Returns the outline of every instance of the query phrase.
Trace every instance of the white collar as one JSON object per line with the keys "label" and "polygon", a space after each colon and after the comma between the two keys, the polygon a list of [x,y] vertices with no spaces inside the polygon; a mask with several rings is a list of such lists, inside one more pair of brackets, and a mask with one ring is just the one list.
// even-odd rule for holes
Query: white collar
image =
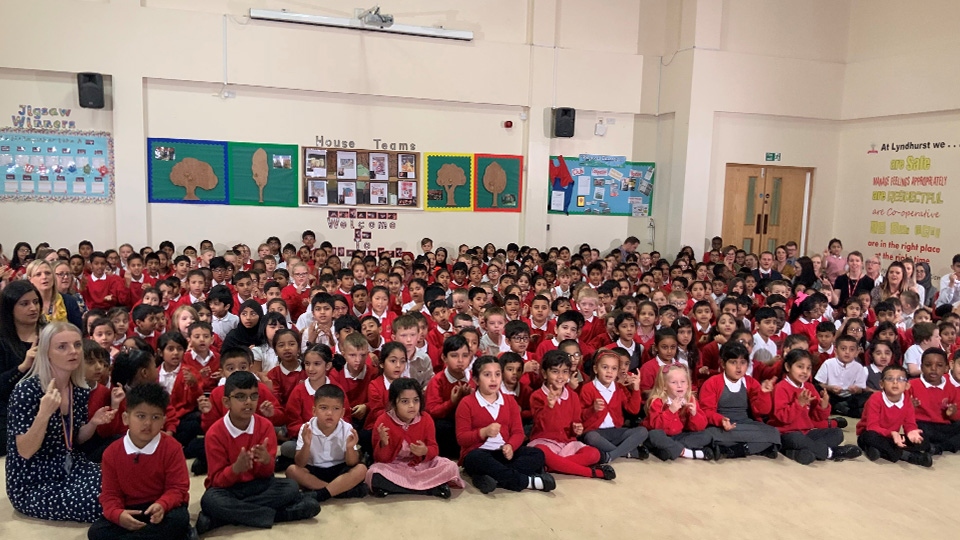
{"label": "white collar", "polygon": [[243,434],[247,434],[252,435],[254,432],[256,416],[251,417],[249,424],[245,430],[241,430],[232,424],[229,414],[224,415],[223,422],[228,432],[232,438],[236,438]]}
{"label": "white collar", "polygon": [[159,367],[159,373],[161,377],[165,376],[176,375],[181,371],[182,363],[177,366],[173,371],[167,371],[164,367],[163,362]]}
{"label": "white collar", "polygon": [[802,389],[804,385],[795,383],[790,377],[785,377],[782,379],[786,381],[795,388],[800,389]]}
{"label": "white collar", "polygon": [[605,386],[600,382],[598,378],[595,378],[592,382],[597,389],[603,393],[611,393],[615,392],[616,388],[616,381],[611,382],[610,386]]}
{"label": "white collar", "polygon": [[960,381],[957,381],[953,376],[952,372],[948,374],[951,384],[955,387],[960,387]]}
{"label": "white collar", "polygon": [[924,387],[929,388],[937,388],[941,390],[945,389],[946,382],[947,382],[945,377],[942,377],[939,385],[933,385],[929,383],[922,377],[920,379]]}
{"label": "white collar", "polygon": [[302,365],[298,364],[297,368],[293,370],[289,370],[282,365],[282,363],[277,365],[281,368],[280,369],[282,375],[289,375],[292,373],[298,372],[302,371]]}
{"label": "white collar", "polygon": [[453,377],[447,368],[444,368],[443,372],[445,376],[449,383],[453,384],[459,382],[470,383],[470,376],[465,372],[463,379],[457,379]]}
{"label": "white collar", "polygon": [[104,272],[104,275],[98,278],[92,274],[90,276],[90,280],[93,282],[106,280],[108,274]]}
{"label": "white collar", "polygon": [[[313,388],[312,384],[310,383],[309,379],[304,379],[303,383],[304,383],[306,390],[310,396],[314,396],[317,390]],[[324,383],[326,384],[330,383],[329,382],[329,378],[325,377],[328,380]]]}
{"label": "white collar", "polygon": [[[500,393],[502,394],[515,396],[519,396],[519,392],[510,390],[505,386],[505,383],[501,382]],[[519,389],[519,382],[518,384],[518,391]]]}
{"label": "white collar", "polygon": [[123,444],[126,455],[134,455],[139,454],[150,455],[154,454],[159,445],[162,434],[158,433],[149,443],[142,448],[138,448],[133,442],[129,435],[129,429],[123,440]]}
{"label": "white collar", "polygon": [[195,350],[191,349],[190,351],[196,361],[204,365],[206,365],[213,357],[213,353],[212,349],[208,350],[208,354],[204,357],[201,358]]}
{"label": "white collar", "polygon": [[234,315],[228,311],[224,317],[219,317],[214,314],[211,314],[214,321],[220,322],[225,321],[229,321],[232,317],[236,317],[236,315]]}
{"label": "white collar", "polygon": [[551,339],[551,341],[555,347],[559,348],[559,342],[557,338],[555,337]]}
{"label": "white collar", "polygon": [[548,327],[549,319],[549,317],[543,324],[542,326],[535,326],[532,319],[530,319],[530,326],[532,330],[541,330],[546,331]]}
{"label": "white collar", "polygon": [[882,372],[882,369],[878,368],[876,365],[871,363],[869,367],[873,373],[878,373],[878,374]]}
{"label": "white collar", "polygon": [[141,274],[140,278],[138,279],[132,277],[132,274],[131,277],[131,283],[144,283],[144,274]]}
{"label": "white collar", "polygon": [[724,374],[723,376],[724,382],[728,390],[732,392],[739,392],[744,386],[744,379],[742,378],[736,381],[732,381]]}
{"label": "white collar", "polygon": [[624,344],[620,338],[619,337],[616,343],[621,347],[625,349],[632,354],[635,349],[636,345],[635,339],[629,347]]}
{"label": "white collar", "polygon": [[882,398],[884,402],[887,407],[893,407],[902,408],[905,400],[902,395],[901,398],[898,402],[894,402],[890,401],[886,395],[886,393],[881,391]]}
{"label": "white collar", "polygon": [[391,381],[387,379],[385,375],[383,376],[382,376],[384,387],[388,390],[389,390],[391,383]]}
{"label": "white collar", "polygon": [[367,367],[365,362],[361,371],[358,376],[353,376],[350,372],[346,365],[344,366],[343,371],[344,377],[353,380],[362,380],[365,378],[367,371]]}
{"label": "white collar", "polygon": [[504,400],[502,392],[498,392],[497,398],[493,403],[489,402],[483,397],[478,390],[475,395],[478,402],[482,407],[487,408],[495,406],[504,406]]}
{"label": "white collar", "polygon": [[832,344],[829,349],[824,350],[821,346],[818,345],[818,352],[821,354],[825,354],[823,353],[829,354],[833,354],[834,352],[834,345]]}

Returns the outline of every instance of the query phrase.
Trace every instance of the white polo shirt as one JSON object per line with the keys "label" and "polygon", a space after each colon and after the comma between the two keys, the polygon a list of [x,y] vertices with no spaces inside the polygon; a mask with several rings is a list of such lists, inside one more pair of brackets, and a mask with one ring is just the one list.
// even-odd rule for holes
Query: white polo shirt
{"label": "white polo shirt", "polygon": [[854,360],[847,364],[843,364],[837,357],[826,359],[817,372],[815,379],[822,384],[833,386],[838,386],[843,389],[855,386],[865,389],[868,373],[866,367]]}
{"label": "white polo shirt", "polygon": [[301,427],[298,437],[296,448],[298,452],[304,445],[303,435],[305,426],[309,426],[312,438],[310,450],[310,457],[309,464],[318,467],[327,468],[344,462],[347,445],[347,438],[351,435],[352,426],[342,418],[329,436],[323,434],[317,424],[315,417]]}

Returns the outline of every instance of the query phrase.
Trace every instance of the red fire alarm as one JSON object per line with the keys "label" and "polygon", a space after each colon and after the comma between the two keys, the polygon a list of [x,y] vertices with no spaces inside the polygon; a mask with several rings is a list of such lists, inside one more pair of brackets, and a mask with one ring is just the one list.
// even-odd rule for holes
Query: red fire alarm
{"label": "red fire alarm", "polygon": [[506,128],[512,128],[513,126],[513,122],[510,120],[508,120],[503,122],[503,127]]}

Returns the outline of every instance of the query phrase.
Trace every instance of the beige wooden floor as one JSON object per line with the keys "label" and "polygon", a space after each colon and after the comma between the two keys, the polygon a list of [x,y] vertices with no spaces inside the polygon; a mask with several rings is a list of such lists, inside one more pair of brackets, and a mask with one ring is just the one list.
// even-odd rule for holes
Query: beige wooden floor
{"label": "beige wooden floor", "polygon": [[[804,467],[781,457],[774,461],[759,457],[715,463],[692,462],[616,461],[617,479],[612,482],[558,476],[558,489],[550,494],[528,491],[517,494],[499,490],[485,497],[470,486],[447,501],[428,498],[404,497],[329,502],[314,520],[277,526],[269,532],[228,527],[209,533],[208,538],[269,539],[315,538],[334,533],[337,538],[354,540],[417,539],[494,539],[499,538],[548,539],[628,538],[769,539],[829,538],[916,539],[956,537],[960,520],[960,456],[938,456],[932,469],[883,462],[871,463],[864,458],[844,463],[827,462]],[[74,524],[53,524],[25,518],[13,511],[2,489],[0,495],[0,538],[14,540],[69,540],[86,538],[86,526]],[[192,478],[190,512],[195,518],[203,489],[202,478]],[[852,442],[852,424],[847,430],[848,442]]]}

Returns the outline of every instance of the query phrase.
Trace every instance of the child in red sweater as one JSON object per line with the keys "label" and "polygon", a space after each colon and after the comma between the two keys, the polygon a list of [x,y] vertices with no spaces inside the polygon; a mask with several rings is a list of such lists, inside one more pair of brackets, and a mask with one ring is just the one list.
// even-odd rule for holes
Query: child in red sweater
{"label": "child in red sweater", "polygon": [[519,354],[512,353],[503,353],[498,360],[501,370],[501,386],[500,391],[502,394],[511,396],[516,400],[521,412],[521,419],[525,426],[532,424],[532,414],[530,410],[530,397],[532,393],[530,386],[526,384],[522,381],[523,361]]}
{"label": "child in red sweater", "polygon": [[960,397],[957,390],[946,378],[948,364],[945,352],[939,348],[929,348],[923,352],[921,359],[921,377],[910,381],[909,393],[914,407],[918,427],[931,446],[931,453],[935,455],[943,451],[954,453],[960,450],[960,417],[957,404]]}
{"label": "child in red sweater", "polygon": [[777,429],[763,423],[761,418],[770,414],[772,405],[771,394],[774,387],[774,379],[768,379],[761,384],[746,374],[750,353],[748,348],[735,340],[724,345],[720,352],[724,373],[708,379],[700,389],[699,395],[702,411],[710,424],[722,429],[712,429],[715,443],[719,445],[724,457],[745,457],[749,455],[761,455],[773,459],[777,457],[781,439]]}
{"label": "child in red sweater", "polygon": [[316,499],[301,494],[296,481],[274,477],[277,443],[273,425],[266,418],[255,414],[260,397],[258,388],[262,385],[251,372],[237,371],[227,376],[221,403],[228,413],[215,423],[206,434],[205,444],[209,473],[204,484],[207,489],[201,499],[201,510],[196,523],[197,532],[201,535],[217,527],[233,524],[266,529],[279,522],[307,519],[319,514],[320,506]]}
{"label": "child in red sweater", "polygon": [[810,380],[813,362],[812,354],[806,350],[797,349],[789,352],[785,359],[786,377],[776,385],[773,400],[773,411],[769,423],[781,432],[782,451],[785,456],[801,464],[807,465],[816,461],[853,459],[861,455],[860,449],[853,445],[843,445],[843,431],[837,427],[817,428],[818,425],[826,425],[830,412],[829,396],[825,390],[819,395]]}
{"label": "child in red sweater", "polygon": [[[304,381],[296,385],[291,392],[284,410],[287,423],[287,434],[291,439],[282,444],[280,450],[281,455],[290,459],[295,459],[297,441],[294,434],[299,433],[301,426],[314,418],[315,396],[318,389],[327,384],[334,384],[328,375],[329,371],[333,366],[332,362],[333,354],[328,346],[321,344],[312,345],[304,354],[303,361],[303,371],[306,377]],[[344,416],[349,423],[350,419],[349,402],[345,397],[343,406],[347,407],[344,411]]]}
{"label": "child in red sweater", "polygon": [[529,445],[543,450],[547,470],[573,475],[611,480],[617,477],[614,470],[609,464],[598,464],[601,458],[599,450],[576,440],[585,431],[581,419],[581,406],[577,395],[567,388],[571,367],[569,356],[561,351],[555,350],[547,353],[541,362],[544,385],[531,396],[531,406],[534,422]]}
{"label": "child in red sweater", "polygon": [[557,486],[550,473],[541,473],[544,466],[544,455],[540,449],[523,446],[524,435],[520,410],[515,399],[502,392],[501,366],[494,356],[484,356],[473,363],[473,377],[477,384],[477,392],[461,400],[456,410],[457,441],[462,449],[460,459],[466,473],[470,475],[474,484],[482,493],[487,494],[499,487],[513,491],[528,489],[551,491]]}
{"label": "child in red sweater", "polygon": [[165,411],[169,403],[168,395],[161,386],[155,383],[146,383],[132,389],[127,396],[127,409],[121,417],[128,429],[125,437],[111,444],[104,454],[102,469],[102,489],[99,499],[103,509],[103,516],[87,531],[90,540],[111,540],[117,538],[167,538],[174,540],[187,538],[190,531],[189,502],[189,476],[181,447],[173,438],[163,433]]}
{"label": "child in red sweater", "polygon": [[276,331],[274,335],[272,345],[280,363],[268,372],[268,378],[271,383],[271,388],[282,406],[286,407],[290,395],[294,388],[307,377],[300,362],[300,348],[296,332],[285,328]]}
{"label": "child in red sweater", "polygon": [[[205,433],[229,412],[224,399],[226,395],[224,385],[215,387],[208,397],[206,394],[198,399],[198,408],[201,413],[201,427]],[[259,399],[257,410],[259,415],[270,420],[276,426],[282,426],[286,424],[285,420],[284,409],[270,389],[264,383],[259,383],[258,389]],[[233,348],[225,351],[221,366],[222,372],[225,378],[238,371],[248,372],[252,363],[252,355],[249,349]]]}
{"label": "child in red sweater", "polygon": [[730,340],[732,334],[741,328],[741,322],[734,314],[722,313],[710,333],[710,341],[700,349],[700,364],[696,371],[697,382],[702,385],[707,379],[722,372],[719,351],[721,346]]}
{"label": "child in red sweater", "polygon": [[414,379],[403,377],[392,382],[389,391],[390,408],[379,416],[372,438],[374,463],[368,470],[366,481],[375,497],[384,497],[390,494],[410,494],[429,495],[447,499],[451,497],[450,486],[464,488],[456,462],[438,456],[439,450],[436,442],[434,422],[429,415],[423,413],[423,394],[420,383]]}
{"label": "child in red sweater", "polygon": [[904,368],[894,365],[889,365],[881,372],[881,385],[882,391],[873,393],[867,401],[861,418],[857,425],[858,445],[872,462],[882,458],[892,462],[902,461],[926,467],[932,467],[932,458],[929,452],[930,446],[923,436],[916,423],[915,413],[905,395],[908,384],[907,374]]}
{"label": "child in red sweater", "polygon": [[657,375],[664,366],[676,364],[689,368],[686,363],[677,358],[678,346],[677,333],[671,328],[661,328],[656,333],[655,344],[652,348],[655,358],[645,363],[640,369],[640,388],[645,398],[652,390],[656,381]]}
{"label": "child in red sweater", "polygon": [[213,332],[212,327],[209,323],[198,321],[189,324],[186,334],[189,344],[189,348],[184,355],[183,362],[187,366],[201,374],[202,385],[205,392],[210,392],[217,386],[221,375],[220,355],[211,349]]}
{"label": "child in red sweater", "polygon": [[657,376],[657,381],[647,401],[647,414],[642,424],[650,431],[647,444],[658,458],[665,461],[679,458],[711,460],[717,458],[712,448],[713,437],[711,432],[705,431],[707,424],[706,416],[700,409],[693,393],[689,372],[682,364],[662,367]]}
{"label": "child in red sweater", "polygon": [[201,434],[200,423],[200,413],[198,409],[197,401],[203,394],[199,373],[181,363],[187,342],[179,332],[167,332],[158,338],[158,353],[161,363],[158,369],[158,380],[170,397],[172,413],[167,415],[164,429],[175,437],[185,448],[188,459],[197,457],[202,451],[202,443],[193,441]]}
{"label": "child in red sweater", "polygon": [[650,455],[643,445],[649,435],[645,427],[624,428],[624,410],[631,415],[638,415],[643,401],[639,383],[639,377],[631,373],[629,377],[629,386],[618,385],[617,380],[619,369],[619,355],[613,351],[603,350],[598,352],[594,360],[594,369],[595,377],[592,382],[584,384],[580,394],[580,399],[584,432],[583,441],[601,451],[601,463],[606,463],[621,457],[644,459]]}
{"label": "child in red sweater", "polygon": [[344,337],[339,343],[341,352],[345,359],[345,363],[342,369],[330,372],[331,381],[345,391],[348,403],[352,405],[352,410],[346,415],[349,420],[361,421],[365,419],[368,413],[367,406],[369,388],[373,380],[379,375],[379,371],[374,363],[377,357],[370,355],[370,346],[365,337],[360,332],[352,332]]}
{"label": "child in red sweater", "polygon": [[468,344],[463,336],[455,335],[446,339],[443,344],[443,360],[446,367],[432,378],[427,387],[426,396],[425,412],[433,418],[436,429],[436,436],[441,456],[452,459],[458,458],[460,454],[455,423],[457,408],[461,400],[473,393],[473,382],[466,371],[471,359]]}

